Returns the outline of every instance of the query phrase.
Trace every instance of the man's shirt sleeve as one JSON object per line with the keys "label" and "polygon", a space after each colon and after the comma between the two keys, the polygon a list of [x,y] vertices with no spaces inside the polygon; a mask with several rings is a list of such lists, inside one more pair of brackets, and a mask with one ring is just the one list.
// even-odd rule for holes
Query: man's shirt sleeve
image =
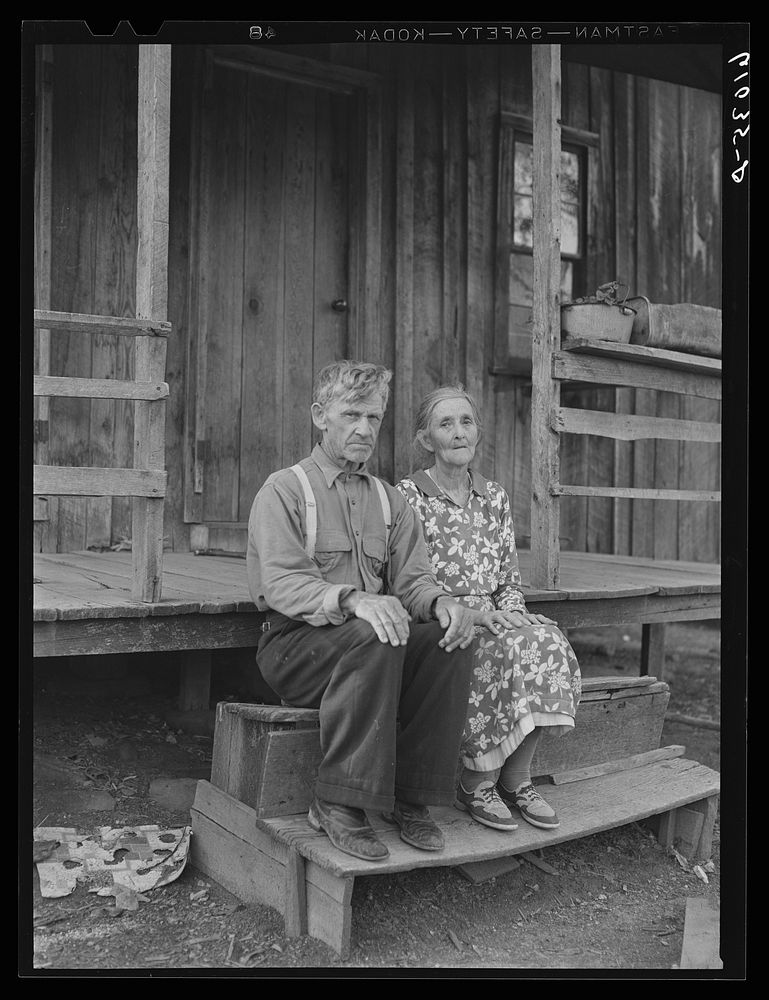
{"label": "man's shirt sleeve", "polygon": [[288,475],[278,478],[270,477],[254,499],[249,520],[247,559],[248,584],[252,599],[260,610],[271,609],[314,626],[342,624],[346,618],[339,605],[340,601],[355,588],[349,585],[329,583],[323,577],[318,566],[306,553],[300,510],[304,500],[290,487]]}

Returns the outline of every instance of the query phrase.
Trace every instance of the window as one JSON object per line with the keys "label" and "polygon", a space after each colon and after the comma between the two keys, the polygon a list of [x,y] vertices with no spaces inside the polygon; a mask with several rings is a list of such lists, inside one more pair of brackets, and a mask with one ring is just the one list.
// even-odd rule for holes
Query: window
{"label": "window", "polygon": [[[500,141],[498,208],[496,313],[495,345],[493,370],[498,373],[529,374],[531,365],[533,282],[532,231],[533,219],[533,143],[531,121],[503,113]],[[586,144],[576,139],[576,131],[564,128],[561,158],[561,292],[564,300],[584,294],[585,249],[587,244],[586,225],[587,156]]]}

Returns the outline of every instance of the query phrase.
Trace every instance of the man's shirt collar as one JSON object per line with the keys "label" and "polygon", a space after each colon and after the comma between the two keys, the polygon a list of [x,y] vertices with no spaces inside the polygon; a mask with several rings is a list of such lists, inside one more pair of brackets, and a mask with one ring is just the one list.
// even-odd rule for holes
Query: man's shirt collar
{"label": "man's shirt collar", "polygon": [[[346,475],[345,471],[335,464],[329,457],[323,449],[320,444],[316,444],[312,451],[311,456],[321,471],[329,488],[332,486],[338,476],[342,475]],[[369,479],[371,474],[367,471],[365,463],[361,463],[357,468],[353,469],[351,474],[357,475]]]}

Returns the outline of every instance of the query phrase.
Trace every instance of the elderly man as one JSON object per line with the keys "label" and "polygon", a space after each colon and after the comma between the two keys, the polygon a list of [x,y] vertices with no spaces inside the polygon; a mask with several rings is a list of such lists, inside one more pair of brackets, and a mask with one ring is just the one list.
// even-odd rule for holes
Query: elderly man
{"label": "elderly man", "polygon": [[443,838],[427,807],[454,801],[456,769],[471,679],[472,612],[446,595],[432,573],[419,521],[399,492],[366,472],[387,405],[391,372],[378,365],[341,361],[325,367],[316,378],[310,416],[323,437],[308,459],[270,475],[253,502],[249,523],[247,565],[250,593],[266,618],[256,660],[265,680],[282,699],[293,706],[319,708],[322,757],[308,821],[342,851],[371,861],[385,858],[389,852],[369,823],[364,810],[382,810],[399,826],[401,839],[418,848],[433,851],[443,848]]}

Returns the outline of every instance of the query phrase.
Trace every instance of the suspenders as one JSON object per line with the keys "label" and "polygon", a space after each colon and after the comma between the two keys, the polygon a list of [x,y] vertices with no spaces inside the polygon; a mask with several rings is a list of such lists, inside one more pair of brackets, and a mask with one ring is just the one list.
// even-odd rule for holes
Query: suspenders
{"label": "suspenders", "polygon": [[[305,499],[306,521],[306,537],[305,548],[310,559],[314,556],[317,533],[317,507],[313,491],[305,470],[300,463],[290,467],[297,477],[302,487]],[[385,522],[385,562],[389,548],[389,538],[392,522],[390,503],[382,483],[377,477],[371,477],[379,495]]]}
{"label": "suspenders", "polygon": [[391,529],[392,519],[390,505],[386,492],[382,483],[378,478],[372,477],[378,492],[385,522],[385,562],[387,562],[387,555],[389,552],[389,538]]}
{"label": "suspenders", "polygon": [[312,488],[306,473],[300,464],[292,465],[292,470],[299,480],[303,490],[305,498],[306,522],[306,537],[305,546],[307,554],[312,559],[314,555],[317,532],[317,508]]}

